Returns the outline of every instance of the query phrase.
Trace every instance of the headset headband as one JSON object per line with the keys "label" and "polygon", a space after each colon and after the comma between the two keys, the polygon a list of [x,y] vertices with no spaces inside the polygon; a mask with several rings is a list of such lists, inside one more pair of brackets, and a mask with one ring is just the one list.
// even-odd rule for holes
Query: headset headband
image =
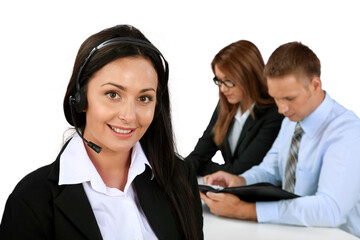
{"label": "headset headband", "polygon": [[81,66],[78,72],[76,80],[76,87],[77,91],[80,91],[80,79],[83,69],[86,65],[94,53],[98,50],[106,46],[118,43],[129,43],[138,46],[142,46],[150,49],[154,51],[159,55],[162,60],[163,67],[164,69],[166,82],[168,78],[168,64],[167,62],[161,53],[154,45],[149,42],[139,39],[128,37],[117,37],[105,41],[100,44],[92,49],[82,65]]}

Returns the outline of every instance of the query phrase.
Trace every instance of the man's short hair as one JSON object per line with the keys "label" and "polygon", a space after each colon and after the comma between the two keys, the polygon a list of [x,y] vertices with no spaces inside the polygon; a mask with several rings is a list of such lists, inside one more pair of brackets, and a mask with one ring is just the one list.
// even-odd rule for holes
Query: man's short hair
{"label": "man's short hair", "polygon": [[290,42],[280,46],[273,52],[268,61],[265,67],[264,72],[265,77],[275,78],[284,76],[290,74],[304,74],[308,77],[320,77],[321,72],[321,68],[320,61],[314,52],[308,47],[304,45],[300,42]]}

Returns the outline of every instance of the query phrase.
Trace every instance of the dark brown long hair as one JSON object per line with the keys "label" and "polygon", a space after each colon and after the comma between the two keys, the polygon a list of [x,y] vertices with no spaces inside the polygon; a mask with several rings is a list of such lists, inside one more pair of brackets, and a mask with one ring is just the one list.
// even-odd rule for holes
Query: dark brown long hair
{"label": "dark brown long hair", "polygon": [[[104,47],[100,49],[90,58],[82,72],[79,82],[84,89],[86,96],[86,87],[90,78],[100,69],[107,64],[119,58],[134,56],[141,56],[151,61],[158,75],[157,103],[153,120],[146,132],[140,140],[141,145],[148,159],[153,171],[155,179],[160,187],[164,192],[174,212],[178,218],[179,223],[185,239],[197,239],[201,236],[196,227],[196,221],[193,209],[195,208],[195,198],[187,179],[183,168],[178,166],[180,163],[175,153],[175,148],[173,138],[173,133],[171,121],[169,92],[167,86],[167,74],[164,67],[164,62],[158,53],[148,47],[136,45],[129,43],[116,43]],[[107,40],[119,37],[127,37],[141,40],[150,43],[148,39],[137,29],[128,25],[120,25],[106,29],[89,37],[81,46],[79,50],[75,61],[72,75],[63,102],[65,116],[68,122],[74,126],[71,116],[71,107],[69,103],[69,97],[75,95],[76,90],[76,81],[79,70],[92,49]],[[86,117],[84,113],[74,112],[74,121],[76,121],[76,125],[83,133],[86,123]]]}
{"label": "dark brown long hair", "polygon": [[[266,81],[263,75],[264,66],[264,62],[260,52],[254,44],[246,40],[241,40],[231,44],[220,50],[214,58],[211,64],[212,69],[215,75],[215,65],[230,78],[231,81],[243,91],[245,98],[248,98],[254,101],[257,107],[265,107],[274,103],[274,100],[269,96]],[[233,104],[229,103],[224,95],[219,88],[220,104],[220,109],[217,121],[213,129],[214,136],[214,140],[217,145],[221,145],[225,138],[230,124],[236,113],[239,106],[239,104]],[[254,117],[252,111],[250,116]]]}

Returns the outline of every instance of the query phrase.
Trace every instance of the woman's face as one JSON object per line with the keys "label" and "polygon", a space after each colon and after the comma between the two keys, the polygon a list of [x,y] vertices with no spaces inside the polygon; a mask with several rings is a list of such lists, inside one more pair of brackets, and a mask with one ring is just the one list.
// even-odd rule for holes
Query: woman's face
{"label": "woman's face", "polygon": [[128,152],[144,134],[153,120],[156,103],[156,95],[158,80],[156,71],[150,61],[141,57],[126,57],[112,61],[97,71],[89,81],[87,88],[87,96],[86,121],[84,136],[87,140],[99,145],[104,150],[116,152]]}
{"label": "woman's face", "polygon": [[[223,93],[227,100],[230,104],[235,104],[240,103],[244,100],[244,96],[243,92],[239,86],[237,85],[231,88],[226,87],[223,83],[220,87],[219,85],[219,90]],[[214,68],[215,74],[217,79],[224,81],[229,80],[233,83],[235,83],[234,81],[227,76],[219,69],[217,65],[216,64]]]}

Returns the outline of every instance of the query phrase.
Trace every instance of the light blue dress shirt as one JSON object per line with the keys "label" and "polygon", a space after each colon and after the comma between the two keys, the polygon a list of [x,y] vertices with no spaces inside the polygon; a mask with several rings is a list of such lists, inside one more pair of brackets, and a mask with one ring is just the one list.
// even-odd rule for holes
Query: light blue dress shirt
{"label": "light blue dress shirt", "polygon": [[[338,227],[359,237],[360,237],[360,120],[353,112],[346,109],[332,99],[327,93],[325,98],[318,108],[306,118],[299,123],[305,132],[301,140],[296,171],[296,180],[294,193],[301,196],[300,198],[271,202],[256,202],[257,221],[262,222],[309,226],[332,227]],[[292,122],[285,117],[277,138],[261,164],[250,169],[242,175],[246,179],[247,185],[259,182],[269,182],[279,186],[283,184],[284,173],[292,136],[295,129],[296,122]]]}

